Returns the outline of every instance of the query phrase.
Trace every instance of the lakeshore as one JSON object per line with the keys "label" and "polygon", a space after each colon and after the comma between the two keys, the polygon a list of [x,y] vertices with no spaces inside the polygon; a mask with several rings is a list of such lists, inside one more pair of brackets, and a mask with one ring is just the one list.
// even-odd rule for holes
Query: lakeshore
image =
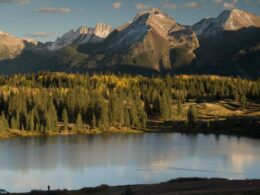
{"label": "lakeshore", "polygon": [[88,130],[84,130],[78,131],[74,130],[68,131],[49,131],[45,132],[35,131],[29,131],[13,130],[9,130],[0,133],[0,140],[2,139],[6,139],[18,137],[24,137],[22,138],[31,137],[51,136],[63,136],[82,135],[91,135],[110,134],[137,134],[144,133],[144,131],[135,129],[125,128],[109,128],[106,130],[96,129]]}
{"label": "lakeshore", "polygon": [[187,195],[201,195],[199,194],[207,195],[211,194],[218,195],[247,195],[252,194],[256,195],[260,194],[260,180],[238,180],[216,179],[190,178],[182,179],[177,179],[166,182],[156,184],[142,185],[136,185],[114,186],[102,185],[97,187],[91,188],[83,188],[79,190],[61,190],[39,191],[35,190],[27,193],[16,193],[11,195],[46,195],[50,194],[57,195],[95,195],[142,195],[146,194],[155,195],[165,194],[180,195],[184,194]]}

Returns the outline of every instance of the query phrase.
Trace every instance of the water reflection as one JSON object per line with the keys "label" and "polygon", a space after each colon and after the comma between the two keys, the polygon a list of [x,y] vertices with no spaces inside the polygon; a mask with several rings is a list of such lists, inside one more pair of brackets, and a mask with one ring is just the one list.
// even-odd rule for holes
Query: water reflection
{"label": "water reflection", "polygon": [[222,136],[206,135],[201,134],[195,135],[171,134],[147,134],[143,135],[124,135],[102,136],[83,136],[36,138],[19,138],[1,141],[0,146],[0,187],[13,191],[27,191],[33,189],[45,189],[48,184],[55,188],[66,188],[71,189],[80,188],[86,186],[95,186],[104,183],[112,185],[160,182],[166,180],[179,177],[220,177],[241,179],[246,178],[260,178],[260,150],[259,152],[260,141],[246,138],[242,138]]}

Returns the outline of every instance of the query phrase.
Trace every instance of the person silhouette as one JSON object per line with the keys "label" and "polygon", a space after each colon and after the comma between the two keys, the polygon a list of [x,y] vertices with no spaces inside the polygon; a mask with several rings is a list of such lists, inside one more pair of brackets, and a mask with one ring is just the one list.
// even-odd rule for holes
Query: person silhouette
{"label": "person silhouette", "polygon": [[48,185],[47,189],[48,187],[48,191],[50,191],[50,186]]}

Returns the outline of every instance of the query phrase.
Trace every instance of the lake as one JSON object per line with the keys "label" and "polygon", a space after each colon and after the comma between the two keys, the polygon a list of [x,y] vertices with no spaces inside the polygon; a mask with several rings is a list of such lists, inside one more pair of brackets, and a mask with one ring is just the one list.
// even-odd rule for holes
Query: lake
{"label": "lake", "polygon": [[59,137],[16,138],[0,141],[0,187],[12,192],[21,192],[30,191],[33,189],[42,189],[46,190],[48,185],[53,189],[79,189],[83,187],[90,187],[102,184],[116,185],[129,184],[147,184],[161,182],[180,177],[215,177],[235,179],[251,179],[256,178],[260,179],[260,140],[247,138],[240,138],[233,136],[220,135],[222,136],[196,134],[198,135],[188,135],[175,133],[171,134],[114,135],[77,136]]}

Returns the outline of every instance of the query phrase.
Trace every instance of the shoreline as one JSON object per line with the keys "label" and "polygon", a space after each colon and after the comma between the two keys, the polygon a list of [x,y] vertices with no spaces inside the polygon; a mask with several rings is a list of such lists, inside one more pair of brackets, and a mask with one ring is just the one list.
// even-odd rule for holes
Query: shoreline
{"label": "shoreline", "polygon": [[223,130],[217,130],[213,127],[207,128],[204,123],[199,124],[195,125],[197,126],[187,127],[183,124],[174,123],[171,127],[163,125],[162,124],[158,127],[149,127],[141,129],[122,128],[118,128],[110,127],[106,130],[97,129],[77,131],[51,131],[41,132],[37,131],[15,130],[8,130],[4,132],[0,132],[0,141],[12,138],[26,138],[41,137],[48,136],[46,137],[58,136],[62,136],[85,135],[105,135],[120,134],[124,135],[154,133],[178,133],[190,135],[202,134],[209,135],[214,135],[218,136],[221,135],[240,136],[259,139],[260,137],[260,133],[256,134],[248,129],[242,131],[241,128],[233,128],[227,131],[225,126],[219,129],[225,129]]}
{"label": "shoreline", "polygon": [[10,193],[16,195],[20,194],[23,195],[33,195],[38,194],[43,195],[47,194],[72,195],[81,195],[85,194],[100,195],[106,194],[121,195],[139,195],[148,194],[152,195],[169,194],[184,194],[188,195],[193,194],[199,194],[210,195],[208,194],[221,195],[231,194],[237,195],[260,194],[260,180],[233,180],[213,178],[212,179],[202,178],[178,178],[180,179],[175,179],[165,182],[153,184],[147,184],[127,185],[115,186],[101,185],[96,187],[90,188],[84,188],[77,190],[66,190],[68,189],[60,190],[40,191],[34,190],[30,192],[26,193]]}
{"label": "shoreline", "polygon": [[26,138],[41,137],[46,136],[50,137],[55,136],[64,136],[83,135],[92,135],[111,134],[140,134],[145,133],[141,130],[125,128],[121,129],[117,129],[117,130],[113,128],[113,129],[104,130],[96,129],[91,130],[73,131],[51,131],[43,132],[19,130],[8,130],[4,132],[0,132],[0,140],[4,140],[12,138],[18,138],[16,137]]}

